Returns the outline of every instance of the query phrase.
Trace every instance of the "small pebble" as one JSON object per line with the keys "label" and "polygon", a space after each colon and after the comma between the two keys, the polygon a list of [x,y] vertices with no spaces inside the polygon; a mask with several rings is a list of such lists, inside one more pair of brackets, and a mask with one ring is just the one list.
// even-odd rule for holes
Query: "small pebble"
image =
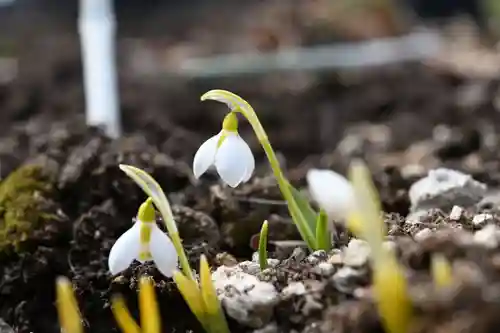
{"label": "small pebble", "polygon": [[422,242],[433,234],[432,230],[428,228],[424,228],[416,233],[413,237],[415,241],[420,242]]}
{"label": "small pebble", "polygon": [[475,233],[473,237],[475,243],[486,247],[492,249],[497,248],[499,244],[500,232],[500,228],[493,224],[489,224],[480,230]]}
{"label": "small pebble", "polygon": [[461,206],[455,205],[454,205],[449,215],[449,219],[453,221],[459,221],[463,214],[464,210]]}
{"label": "small pebble", "polygon": [[493,215],[488,213],[483,213],[475,215],[472,221],[472,223],[476,226],[482,226],[492,221],[493,219]]}
{"label": "small pebble", "polygon": [[366,264],[369,258],[370,254],[370,248],[367,242],[362,240],[353,238],[343,252],[344,258],[343,256],[343,261],[345,265],[353,267],[360,267]]}
{"label": "small pebble", "polygon": [[324,261],[328,259],[328,255],[327,255],[326,251],[322,250],[317,250],[307,257],[306,261],[311,264],[315,265],[322,261]]}
{"label": "small pebble", "polygon": [[323,276],[331,276],[335,272],[335,268],[334,267],[331,263],[326,262],[322,262],[313,268],[318,272],[316,273],[318,273]]}
{"label": "small pebble", "polygon": [[303,295],[306,293],[306,289],[305,285],[301,282],[292,282],[282,290],[281,295],[282,297],[287,298],[294,296],[298,296]]}

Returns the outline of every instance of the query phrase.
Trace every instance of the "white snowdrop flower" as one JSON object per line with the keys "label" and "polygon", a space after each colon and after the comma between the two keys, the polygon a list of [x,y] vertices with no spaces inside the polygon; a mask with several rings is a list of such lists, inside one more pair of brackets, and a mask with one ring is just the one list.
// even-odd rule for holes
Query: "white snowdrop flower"
{"label": "white snowdrop flower", "polygon": [[132,227],[119,237],[111,249],[108,260],[108,265],[111,273],[115,275],[127,269],[134,260],[136,260],[142,263],[152,260],[161,273],[167,277],[171,277],[178,264],[178,256],[171,240],[156,224],[155,215],[152,199],[148,198],[140,207],[137,217],[137,220]]}
{"label": "white snowdrop flower", "polygon": [[356,203],[356,198],[354,189],[348,179],[341,175],[331,170],[313,169],[309,169],[306,176],[309,190],[313,200],[317,203],[320,208],[324,210],[330,219],[341,221],[345,221],[352,212],[354,211]]}
{"label": "white snowdrop flower", "polygon": [[221,131],[217,135],[213,136],[203,143],[195,154],[193,162],[193,172],[195,177],[198,178],[210,168],[214,166],[222,180],[230,186],[234,188],[243,182],[247,182],[251,177],[255,167],[255,161],[251,150],[247,143],[240,137],[237,130],[238,126],[237,115],[232,112],[225,117]]}

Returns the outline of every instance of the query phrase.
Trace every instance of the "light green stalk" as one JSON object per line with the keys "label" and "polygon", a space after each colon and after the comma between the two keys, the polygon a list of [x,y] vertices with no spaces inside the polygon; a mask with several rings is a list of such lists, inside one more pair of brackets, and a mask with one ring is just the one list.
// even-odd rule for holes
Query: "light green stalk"
{"label": "light green stalk", "polygon": [[267,268],[267,251],[268,229],[268,222],[267,220],[263,222],[260,233],[259,238],[259,244],[258,248],[259,260],[260,269],[263,270]]}
{"label": "light green stalk", "polygon": [[202,101],[209,100],[215,100],[226,104],[234,112],[239,112],[245,117],[252,127],[264,151],[272,169],[280,190],[287,203],[289,212],[303,239],[311,249],[314,249],[316,243],[314,233],[309,224],[293,194],[290,184],[284,176],[275,153],[270,143],[267,135],[256,113],[250,104],[237,95],[228,91],[222,90],[211,90],[203,95],[201,98]]}
{"label": "light green stalk", "polygon": [[331,234],[328,229],[328,223],[329,223],[327,215],[322,209],[318,215],[316,226],[316,250],[322,250],[329,251],[332,245]]}

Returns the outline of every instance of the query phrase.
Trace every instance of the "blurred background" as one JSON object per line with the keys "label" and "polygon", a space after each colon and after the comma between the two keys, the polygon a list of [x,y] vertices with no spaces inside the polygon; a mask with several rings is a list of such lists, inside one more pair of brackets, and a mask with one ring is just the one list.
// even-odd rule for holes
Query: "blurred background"
{"label": "blurred background", "polygon": [[[212,88],[229,89],[247,98],[261,115],[277,148],[285,152],[292,163],[308,155],[335,149],[345,136],[349,125],[367,123],[362,129],[349,127],[350,131],[361,131],[366,140],[378,143],[388,141],[391,149],[407,149],[411,143],[436,134],[435,126],[470,126],[469,119],[495,119],[498,71],[500,66],[497,44],[500,30],[500,0],[486,0],[234,0],[115,0],[114,5],[117,23],[117,55],[121,113],[125,133],[143,132],[147,140],[166,143],[171,136],[176,144],[162,148],[175,157],[181,157],[189,139],[194,147],[205,136],[218,130],[223,113],[199,102],[200,94]],[[6,137],[17,127],[33,122],[47,125],[81,117],[85,109],[77,22],[79,2],[67,0],[2,0],[0,8],[0,129]]]}

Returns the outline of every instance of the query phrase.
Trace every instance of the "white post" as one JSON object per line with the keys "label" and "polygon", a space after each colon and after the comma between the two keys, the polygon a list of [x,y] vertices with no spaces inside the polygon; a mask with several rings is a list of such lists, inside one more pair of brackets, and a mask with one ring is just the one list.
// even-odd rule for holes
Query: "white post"
{"label": "white post", "polygon": [[121,124],[118,95],[115,56],[115,36],[116,24],[111,0],[80,0],[79,20],[78,24],[81,44],[81,50],[83,65],[86,117],[87,124],[91,126],[98,126],[103,127],[107,135],[113,138],[121,136]]}

